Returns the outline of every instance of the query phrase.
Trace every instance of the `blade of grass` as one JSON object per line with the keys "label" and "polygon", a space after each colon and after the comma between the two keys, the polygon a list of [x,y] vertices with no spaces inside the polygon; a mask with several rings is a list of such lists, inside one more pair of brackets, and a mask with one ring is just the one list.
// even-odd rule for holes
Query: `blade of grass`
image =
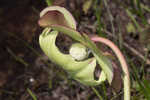
{"label": "blade of grass", "polygon": [[49,7],[50,6],[51,6],[53,2],[53,0],[45,0],[45,1]]}
{"label": "blade of grass", "polygon": [[[118,15],[117,19],[118,23],[118,29],[119,29],[117,37],[118,39],[118,44],[120,49],[123,49],[123,41],[124,43],[122,34],[121,30],[123,27],[120,21],[120,17]],[[116,41],[117,41],[117,40],[116,39]]]}
{"label": "blade of grass", "polygon": [[28,88],[27,89],[28,93],[29,93],[33,100],[37,100],[37,98],[35,94]]}
{"label": "blade of grass", "polygon": [[147,23],[147,22],[144,16],[143,10],[142,9],[140,0],[134,0],[134,5],[138,8],[136,9],[135,9],[137,13],[141,18],[142,20],[142,22],[145,26]]}
{"label": "blade of grass", "polygon": [[140,26],[136,20],[135,19],[131,12],[127,9],[126,8],[126,12],[133,22],[137,28],[138,31],[141,32],[142,32],[142,30]]}
{"label": "blade of grass", "polygon": [[116,98],[121,95],[123,94],[123,92],[119,92],[119,93],[115,95],[115,96],[110,99],[112,100],[118,100]]}
{"label": "blade of grass", "polygon": [[135,78],[135,79],[139,85],[141,90],[141,91],[146,98],[148,99],[146,100],[150,100],[150,93],[149,95],[150,91],[149,86],[146,86],[150,84],[146,84],[148,83],[144,80],[143,82],[143,79],[141,80],[138,75],[139,75],[138,71],[136,67],[131,60],[130,64],[131,63],[133,73],[132,71],[132,73]]}
{"label": "blade of grass", "polygon": [[141,67],[141,71],[143,74],[144,77],[145,75],[145,70],[144,72],[145,67],[144,67],[146,63],[146,61],[148,58],[149,51],[146,51],[146,53],[144,57],[144,61],[143,59]]}
{"label": "blade of grass", "polygon": [[109,100],[107,98],[107,94],[106,87],[105,83],[102,83],[102,86],[104,94],[105,100]]}
{"label": "blade of grass", "polygon": [[[115,30],[113,22],[114,19],[109,8],[108,3],[107,5],[107,0],[103,0],[105,6],[110,20],[112,31],[114,37],[115,35]],[[115,42],[116,42],[116,41],[115,40]]]}
{"label": "blade of grass", "polygon": [[147,6],[141,3],[141,7],[147,11],[150,12],[150,8]]}
{"label": "blade of grass", "polygon": [[17,61],[21,63],[25,66],[27,67],[29,64],[20,57],[16,55],[15,54],[10,48],[7,48],[8,53]]}
{"label": "blade of grass", "polygon": [[150,83],[149,85],[150,82],[150,81],[149,81],[145,79],[143,79],[143,83],[146,91],[147,91],[148,95],[148,98],[150,98],[150,93],[149,95],[150,91]]}
{"label": "blade of grass", "polygon": [[103,35],[101,28],[102,30],[103,25],[101,19],[102,11],[103,3],[102,5],[102,0],[101,0],[99,4],[99,0],[96,0],[95,3],[94,7],[96,19],[98,20],[96,20],[98,24],[97,28],[97,32],[99,36],[104,36],[104,33]]}
{"label": "blade of grass", "polygon": [[91,87],[95,94],[98,96],[99,100],[105,100],[103,98],[96,89],[97,88]]}

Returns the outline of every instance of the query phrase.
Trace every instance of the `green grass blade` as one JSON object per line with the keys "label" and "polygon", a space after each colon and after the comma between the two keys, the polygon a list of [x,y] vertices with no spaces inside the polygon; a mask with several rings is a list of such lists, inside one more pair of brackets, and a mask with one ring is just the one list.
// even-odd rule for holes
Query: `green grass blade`
{"label": "green grass blade", "polygon": [[150,89],[149,82],[146,80],[145,79],[141,80],[138,75],[138,70],[137,70],[135,65],[132,63],[131,64],[133,71],[132,73],[135,78],[135,79],[137,82],[143,95],[144,95],[147,100],[150,100]]}
{"label": "green grass blade", "polygon": [[109,20],[110,18],[111,27],[113,35],[114,37],[115,35],[115,29],[113,21],[114,19],[112,13],[111,15],[111,11],[108,5],[107,0],[103,0],[105,6],[108,14]]}
{"label": "green grass blade", "polygon": [[10,48],[7,48],[8,54],[9,52],[11,56],[17,61],[21,63],[25,66],[27,67],[29,64],[20,57],[15,54]]}
{"label": "green grass blade", "polygon": [[147,99],[148,100],[150,100],[150,81],[143,79],[143,81],[142,81],[144,86],[143,87],[143,92],[145,96]]}
{"label": "green grass blade", "polygon": [[49,7],[50,6],[51,6],[53,2],[53,0],[45,0],[45,1]]}
{"label": "green grass blade", "polygon": [[106,35],[102,33],[102,28],[103,26],[101,18],[102,13],[102,9],[103,5],[102,1],[100,1],[100,4],[98,4],[99,0],[96,0],[95,3],[94,9],[95,11],[95,15],[97,20],[96,20],[98,25],[97,28],[96,28],[99,36],[103,36]]}
{"label": "green grass blade", "polygon": [[98,96],[99,100],[105,100],[103,98],[96,89],[97,88],[91,87],[95,94]]}
{"label": "green grass blade", "polygon": [[143,4],[141,4],[141,7],[147,11],[150,12],[150,8],[147,6]]}
{"label": "green grass blade", "polygon": [[140,26],[135,19],[132,14],[127,8],[126,11],[126,12],[133,22],[137,28],[139,32],[142,32],[142,30]]}
{"label": "green grass blade", "polygon": [[37,100],[37,98],[35,94],[28,88],[27,89],[28,93],[29,93],[33,100]]}

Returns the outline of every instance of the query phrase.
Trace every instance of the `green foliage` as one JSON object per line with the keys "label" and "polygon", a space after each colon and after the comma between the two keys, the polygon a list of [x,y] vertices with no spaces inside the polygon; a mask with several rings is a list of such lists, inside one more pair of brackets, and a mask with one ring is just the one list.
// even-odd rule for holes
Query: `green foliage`
{"label": "green foliage", "polygon": [[136,33],[136,30],[133,24],[132,23],[128,23],[127,27],[126,25],[127,31],[128,33],[132,33],[130,32],[135,33]]}
{"label": "green foliage", "polygon": [[[135,86],[135,87],[138,92],[140,92],[145,96],[146,100],[150,100],[150,93],[149,95],[150,91],[149,81],[150,83],[150,81],[147,80],[143,78],[141,79],[139,78],[139,74],[138,70],[137,70],[135,65],[132,63],[131,63],[133,71],[133,73],[132,73],[135,79],[135,83],[136,81]],[[141,97],[141,99],[142,99],[142,98]]]}
{"label": "green foliage", "polygon": [[29,93],[33,100],[37,100],[37,98],[35,94],[28,88],[27,89],[28,93]]}
{"label": "green foliage", "polygon": [[86,15],[88,11],[90,8],[91,8],[93,0],[87,0],[83,5],[83,10]]}
{"label": "green foliage", "polygon": [[94,4],[95,2],[94,6],[95,14],[97,20],[96,21],[96,22],[98,25],[96,29],[97,29],[97,32],[99,36],[104,36],[104,34],[102,34],[102,32],[103,24],[101,19],[102,13],[102,9],[103,5],[102,0],[100,2],[101,3],[97,3],[100,1],[99,0],[95,0]]}
{"label": "green foliage", "polygon": [[135,19],[130,10],[126,9],[126,12],[131,19],[135,25],[138,31],[141,32],[142,29],[141,28],[137,21]]}
{"label": "green foliage", "polygon": [[45,1],[49,7],[50,6],[51,6],[53,2],[53,0],[45,0]]}

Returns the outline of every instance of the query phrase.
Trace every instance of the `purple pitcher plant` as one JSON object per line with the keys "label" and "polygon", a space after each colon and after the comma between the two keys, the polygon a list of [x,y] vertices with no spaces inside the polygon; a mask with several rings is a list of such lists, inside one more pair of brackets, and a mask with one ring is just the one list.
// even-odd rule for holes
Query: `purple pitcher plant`
{"label": "purple pitcher plant", "polygon": [[[72,15],[69,11],[62,7],[56,6],[50,6],[41,11],[40,16],[39,22],[38,22],[41,27],[45,27],[39,38],[39,43],[41,48],[51,61],[64,69],[68,74],[70,76],[75,80],[85,85],[90,86],[94,86],[99,85],[103,82],[107,80],[111,86],[111,84],[114,77],[114,69],[112,66],[111,60],[106,56],[104,54],[100,49],[98,49],[95,43],[98,42],[104,44],[112,49],[120,62],[122,69],[123,73],[122,74],[123,78],[124,90],[124,100],[130,100],[130,81],[128,68],[127,64],[123,55],[116,45],[109,40],[95,35],[88,36],[87,34],[83,33],[82,34],[77,31],[76,26],[76,22]],[[65,54],[60,51],[56,45],[56,39],[60,32],[72,38],[76,43],[73,43],[69,50],[69,54]],[[102,68],[101,72],[99,76],[98,80],[94,79],[94,73],[97,63]],[[93,55],[93,57],[89,57],[89,56],[90,51]]]}

